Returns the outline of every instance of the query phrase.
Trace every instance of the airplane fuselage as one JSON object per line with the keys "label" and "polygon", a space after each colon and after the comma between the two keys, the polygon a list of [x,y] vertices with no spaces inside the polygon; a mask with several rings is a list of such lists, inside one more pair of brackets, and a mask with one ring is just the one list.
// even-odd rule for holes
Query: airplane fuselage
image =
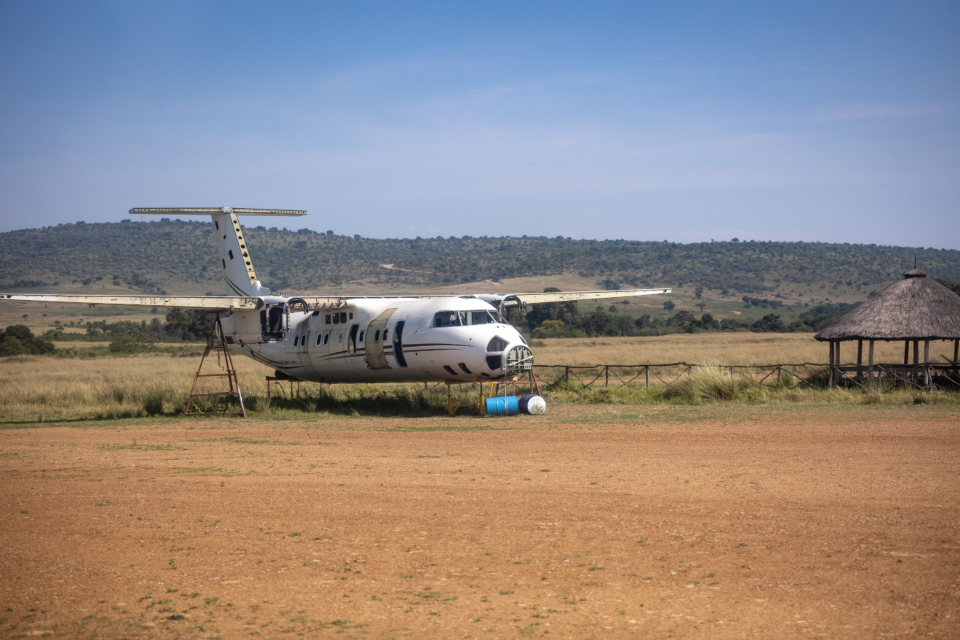
{"label": "airplane fuselage", "polygon": [[[346,300],[344,306],[276,314],[275,319],[282,323],[272,340],[252,344],[242,339],[236,312],[222,322],[228,341],[242,353],[293,378],[329,383],[451,381],[484,381],[522,372],[532,367],[532,353],[517,330],[503,319],[495,307],[477,298],[451,298],[433,299],[385,298],[354,298]],[[266,329],[270,318],[265,309],[261,315]]]}

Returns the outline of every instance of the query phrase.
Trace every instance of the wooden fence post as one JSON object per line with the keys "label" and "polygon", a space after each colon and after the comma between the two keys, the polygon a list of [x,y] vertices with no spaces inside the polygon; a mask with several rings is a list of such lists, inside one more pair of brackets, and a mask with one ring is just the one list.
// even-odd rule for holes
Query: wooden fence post
{"label": "wooden fence post", "polygon": [[645,366],[645,385],[648,390],[650,385],[649,380],[649,365]]}
{"label": "wooden fence post", "polygon": [[873,367],[874,353],[874,340],[870,340],[868,350],[868,379],[871,386],[874,381],[874,371]]}

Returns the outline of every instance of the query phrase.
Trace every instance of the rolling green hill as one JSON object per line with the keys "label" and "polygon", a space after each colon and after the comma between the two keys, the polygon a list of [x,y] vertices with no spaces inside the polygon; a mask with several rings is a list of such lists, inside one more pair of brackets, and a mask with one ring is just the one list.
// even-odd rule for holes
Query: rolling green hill
{"label": "rolling green hill", "polygon": [[[531,277],[538,278],[571,274],[598,287],[703,287],[708,294],[753,295],[795,292],[799,299],[820,290],[833,291],[833,298],[860,297],[897,279],[918,260],[921,267],[933,276],[960,281],[960,251],[904,247],[796,242],[720,242],[685,244],[618,240],[599,241],[541,237],[489,238],[371,239],[310,232],[247,227],[245,231],[260,280],[275,289],[316,293],[355,284],[418,287]],[[108,289],[114,292],[227,293],[220,282],[210,222],[166,220],[151,222],[125,221],[120,223],[76,224],[0,233],[0,289],[21,289],[83,292]]]}

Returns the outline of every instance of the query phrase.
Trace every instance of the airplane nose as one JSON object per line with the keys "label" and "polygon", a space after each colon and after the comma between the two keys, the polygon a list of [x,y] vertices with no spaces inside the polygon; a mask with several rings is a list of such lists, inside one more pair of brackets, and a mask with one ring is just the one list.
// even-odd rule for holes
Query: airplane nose
{"label": "airplane nose", "polygon": [[516,375],[530,371],[533,366],[533,355],[531,350],[525,345],[516,345],[509,348],[506,352],[506,368],[508,373]]}

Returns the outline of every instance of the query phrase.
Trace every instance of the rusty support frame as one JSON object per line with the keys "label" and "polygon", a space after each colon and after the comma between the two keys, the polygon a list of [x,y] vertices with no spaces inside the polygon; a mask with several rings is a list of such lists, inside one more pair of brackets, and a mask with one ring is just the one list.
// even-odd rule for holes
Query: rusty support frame
{"label": "rusty support frame", "polygon": [[[201,358],[188,400],[185,415],[236,415],[246,418],[246,411],[243,402],[242,394],[236,372],[221,323],[220,316],[218,311],[213,328],[208,337],[207,344]],[[203,412],[191,411],[194,399],[198,397],[228,397],[232,398],[232,403],[235,408],[239,405],[239,411],[234,413],[229,411],[215,412]],[[223,392],[197,393],[197,386],[200,378],[214,378],[217,377],[227,377],[229,391]],[[218,353],[218,364],[224,372],[220,373],[206,374],[202,373],[207,356],[213,351]],[[222,364],[220,360],[221,352],[223,357]]]}

